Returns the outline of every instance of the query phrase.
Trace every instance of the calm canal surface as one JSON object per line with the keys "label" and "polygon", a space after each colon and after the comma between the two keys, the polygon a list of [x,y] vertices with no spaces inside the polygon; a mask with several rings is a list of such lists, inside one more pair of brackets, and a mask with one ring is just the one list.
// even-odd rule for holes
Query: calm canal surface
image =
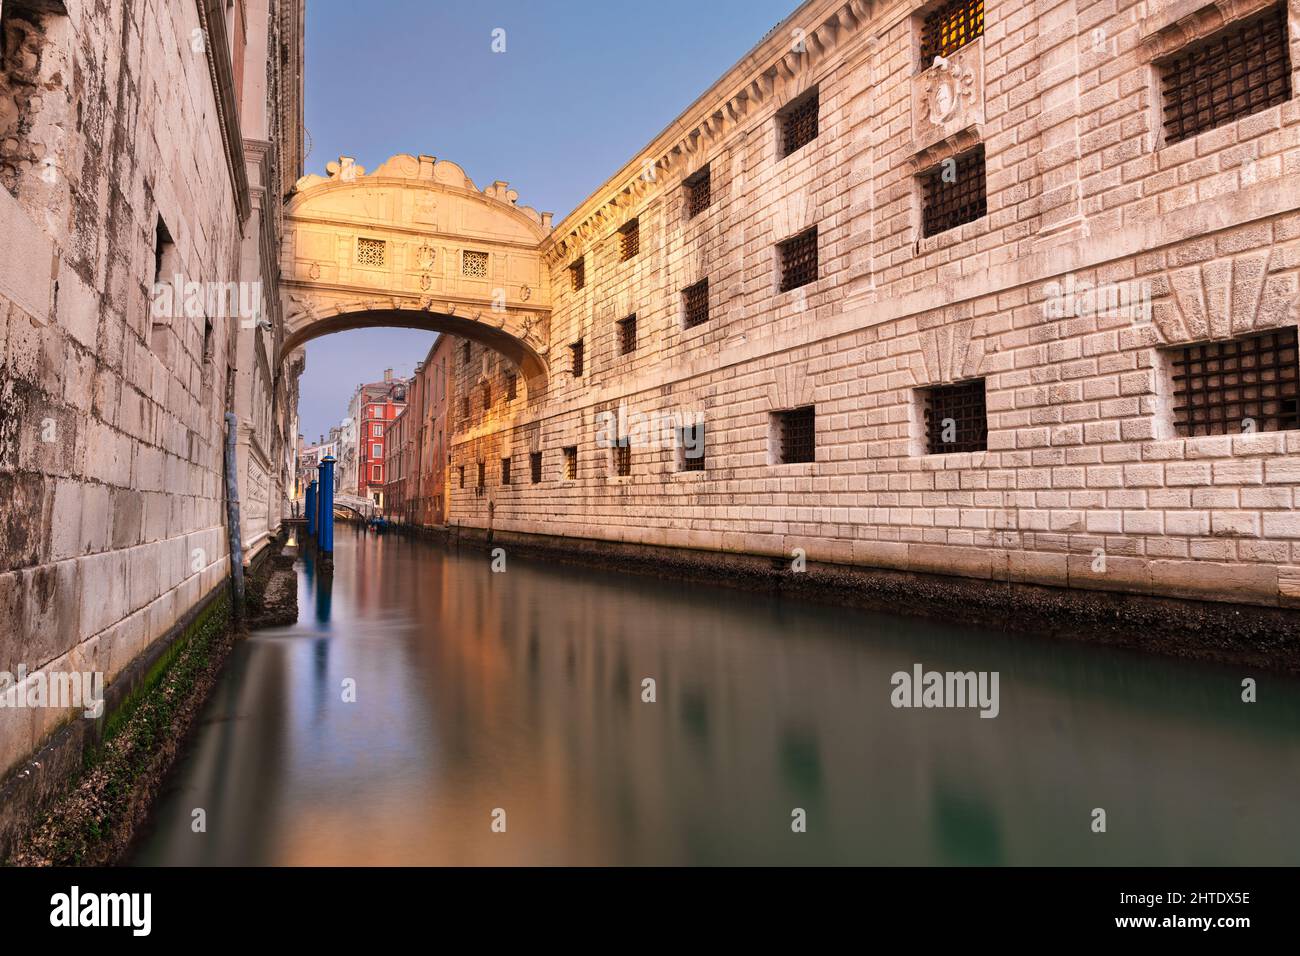
{"label": "calm canal surface", "polygon": [[[1300,684],[1271,676],[734,591],[511,558],[507,573],[492,573],[486,556],[338,525],[333,586],[324,591],[309,562],[299,562],[299,623],[258,632],[237,647],[132,859],[135,864],[421,865],[674,864],[1300,864]],[[930,671],[999,671],[1000,716],[982,720],[975,709],[894,709],[890,676],[918,663]],[[1259,703],[1241,703],[1241,679],[1259,679]],[[1093,808],[1106,809],[1107,833],[1092,833]],[[806,810],[807,832],[791,832],[793,809]],[[642,679],[656,680],[656,702],[642,702]],[[206,813],[206,833],[192,832],[194,809]],[[497,809],[505,811],[506,833],[491,830]],[[348,680],[355,681],[355,702],[343,701]]]}

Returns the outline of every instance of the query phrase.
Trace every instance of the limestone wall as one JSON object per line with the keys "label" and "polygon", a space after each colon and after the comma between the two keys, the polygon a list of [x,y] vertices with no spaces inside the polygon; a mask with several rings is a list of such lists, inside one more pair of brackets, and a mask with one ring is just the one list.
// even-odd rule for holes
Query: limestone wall
{"label": "limestone wall", "polygon": [[[1177,437],[1172,411],[1169,346],[1296,325],[1299,109],[1294,98],[1179,143],[1164,143],[1155,62],[1223,26],[1219,8],[1192,3],[987,3],[984,35],[935,68],[919,63],[920,17],[933,5],[814,2],[806,3],[554,231],[544,247],[551,268],[550,389],[545,401],[479,403],[483,347],[458,355],[450,495],[456,522],[482,527],[768,554],[965,575],[1276,604],[1300,597],[1300,527],[1293,511],[1300,474],[1300,430]],[[686,472],[678,448],[634,442],[630,476],[614,475],[613,451],[599,446],[601,414],[623,406],[631,414],[704,413],[707,468]],[[981,145],[986,153],[987,215],[935,236],[922,235],[923,173]],[[922,388],[983,378],[988,430],[986,451],[926,454]],[[816,406],[816,462],[777,464],[772,412]],[[793,291],[779,292],[779,241],[817,227],[818,279]],[[817,90],[818,137],[786,158],[777,149],[781,111]],[[710,321],[684,328],[682,290],[708,277]],[[712,204],[688,219],[684,181],[709,164]],[[485,364],[492,395],[503,396],[510,362],[489,354]],[[636,313],[636,350],[620,355],[617,321]],[[1081,293],[1101,286],[1135,305],[1098,308]],[[933,98],[944,73],[958,77],[955,111]],[[638,220],[641,250],[624,262],[621,229]],[[583,341],[583,376],[570,375],[570,344]],[[564,447],[577,447],[577,480],[564,478]],[[543,452],[543,481],[530,482],[528,455]],[[1300,31],[1290,26],[1290,63],[1300,64]],[[569,267],[582,258],[586,286],[575,290]],[[511,485],[500,484],[500,458],[512,458]],[[1233,15],[1248,15],[1269,5],[1246,2]]]}

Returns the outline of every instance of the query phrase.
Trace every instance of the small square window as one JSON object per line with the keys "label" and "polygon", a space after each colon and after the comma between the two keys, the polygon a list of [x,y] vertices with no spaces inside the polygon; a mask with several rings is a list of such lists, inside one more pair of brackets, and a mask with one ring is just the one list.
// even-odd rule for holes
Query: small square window
{"label": "small square window", "polygon": [[777,460],[782,464],[815,462],[815,406],[806,406],[775,413],[776,437],[779,444]]}
{"label": "small square window", "polygon": [[639,254],[639,219],[632,219],[620,229],[621,249],[621,261],[627,261]]}
{"label": "small square window", "polygon": [[987,449],[987,424],[985,379],[978,379],[953,385],[935,386],[921,389],[927,450],[928,455],[960,452],[983,451]]}
{"label": "small square window", "polygon": [[1249,431],[1276,431],[1300,428],[1300,366],[1296,327],[1288,327],[1230,340],[1175,347],[1163,350],[1169,357],[1172,375],[1174,425],[1179,436],[1238,434]]}
{"label": "small square window", "polygon": [[571,356],[571,372],[574,378],[581,377],[584,373],[584,346],[583,339],[569,345]]}
{"label": "small square window", "polygon": [[563,449],[565,472],[565,478],[568,480],[576,480],[578,476],[577,466],[578,467],[577,446],[568,446]]}
{"label": "small square window", "polygon": [[924,16],[922,27],[921,50],[921,67],[926,70],[932,66],[936,57],[947,57],[984,33],[984,0],[948,0]]}
{"label": "small square window", "polygon": [[385,265],[386,243],[382,240],[363,238],[357,238],[356,260],[359,265],[378,267]]}
{"label": "small square window", "polygon": [[683,291],[684,313],[684,327],[689,329],[705,323],[709,320],[708,278],[704,278]]}
{"label": "small square window", "polygon": [[784,159],[818,137],[818,122],[819,100],[818,90],[814,89],[785,108],[779,116],[779,124],[781,145],[780,156]]}
{"label": "small square window", "polygon": [[619,349],[621,355],[626,355],[635,351],[637,346],[637,314],[633,314],[617,322]]}
{"label": "small square window", "polygon": [[476,278],[488,278],[488,253],[479,251],[463,250],[462,255],[462,276]]}
{"label": "small square window", "polygon": [[706,165],[685,181],[687,212],[688,218],[693,218],[710,206],[711,202],[711,180],[710,165]]}
{"label": "small square window", "polygon": [[680,451],[680,470],[685,471],[704,471],[706,459],[705,448],[705,428],[703,422],[699,422],[694,425],[680,428],[678,432],[678,443]]}
{"label": "small square window", "polygon": [[818,265],[817,229],[814,227],[779,244],[781,274],[780,291],[784,292],[813,282],[817,279]]}
{"label": "small square window", "polygon": [[530,453],[530,468],[531,482],[535,484],[541,482],[542,478],[542,452],[538,451]]}
{"label": "small square window", "polygon": [[503,457],[501,460],[501,485],[509,485],[511,482],[511,457]]}
{"label": "small square window", "polygon": [[984,147],[982,145],[954,159],[947,160],[921,174],[924,195],[923,234],[927,237],[935,235],[985,216],[987,211]]}
{"label": "small square window", "polygon": [[1291,99],[1291,72],[1286,7],[1280,3],[1263,12],[1231,25],[1205,40],[1176,53],[1160,66],[1165,142],[1172,144]]}
{"label": "small square window", "polygon": [[579,258],[569,266],[569,270],[572,288],[574,291],[583,289],[585,285],[585,258]]}

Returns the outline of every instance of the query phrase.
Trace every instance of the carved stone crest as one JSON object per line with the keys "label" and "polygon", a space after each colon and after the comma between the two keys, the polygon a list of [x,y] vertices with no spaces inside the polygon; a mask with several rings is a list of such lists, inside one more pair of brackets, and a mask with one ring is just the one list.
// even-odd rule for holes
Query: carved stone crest
{"label": "carved stone crest", "polygon": [[984,123],[983,37],[979,37],[947,57],[935,57],[934,64],[912,79],[913,150],[918,152],[962,130]]}

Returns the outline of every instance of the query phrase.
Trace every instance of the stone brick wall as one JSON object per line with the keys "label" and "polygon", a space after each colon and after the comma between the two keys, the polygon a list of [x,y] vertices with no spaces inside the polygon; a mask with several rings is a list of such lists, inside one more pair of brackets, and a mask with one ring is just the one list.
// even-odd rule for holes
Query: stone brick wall
{"label": "stone brick wall", "polygon": [[[228,575],[222,455],[228,380],[232,383],[240,319],[220,314],[164,314],[155,308],[155,275],[202,283],[239,282],[247,189],[232,172],[226,138],[239,135],[237,122],[223,132],[213,55],[229,56],[202,0],[178,4],[5,2],[2,6],[6,52],[0,85],[4,154],[0,159],[0,230],[6,250],[0,258],[0,672],[102,672],[107,684]],[[0,774],[14,767],[77,710],[0,707]],[[245,404],[269,419],[269,380]],[[270,482],[251,495],[265,525]],[[171,245],[159,245],[159,223],[164,223]]]}
{"label": "stone brick wall", "polygon": [[[474,344],[457,366],[450,492],[455,522],[481,527],[786,556],[799,547],[812,559],[992,578],[1274,604],[1300,597],[1300,529],[1292,513],[1300,470],[1300,430],[1178,437],[1173,422],[1168,347],[1296,324],[1300,106],[1292,99],[1178,143],[1163,142],[1156,62],[1223,27],[1220,8],[1192,2],[986,2],[984,35],[935,68],[919,63],[920,17],[934,5],[807,2],[558,227],[543,246],[553,273],[548,392],[542,400],[498,400],[484,413],[474,391],[466,422],[462,402],[484,370],[497,397],[512,364]],[[612,450],[598,445],[604,412],[704,414],[706,469],[684,471],[678,448],[633,441],[630,476],[614,474]],[[986,152],[987,214],[936,236],[922,235],[920,175],[981,145]],[[988,426],[986,450],[927,455],[921,388],[983,378]],[[777,464],[772,412],[816,406],[816,462]],[[816,226],[819,270],[813,283],[781,293],[777,242]],[[785,159],[777,149],[780,111],[815,89],[819,102],[818,137]],[[684,328],[682,289],[709,278],[710,321]],[[713,203],[688,219],[682,182],[709,164]],[[956,111],[945,119],[931,98],[944,70],[959,78]],[[637,349],[620,355],[616,322],[636,313]],[[637,219],[641,251],[623,262],[620,228]],[[1133,307],[1094,308],[1088,295],[1100,287]],[[584,375],[570,375],[570,344],[583,341]],[[564,448],[577,447],[578,478],[564,478]],[[531,484],[526,461],[541,450],[544,481]],[[586,286],[574,290],[568,268],[581,256]],[[1300,29],[1291,24],[1290,63],[1300,65]],[[1229,11],[1237,19],[1269,6],[1248,0]],[[509,487],[500,485],[499,458],[515,462]],[[486,463],[484,489],[475,488],[478,461]]]}

